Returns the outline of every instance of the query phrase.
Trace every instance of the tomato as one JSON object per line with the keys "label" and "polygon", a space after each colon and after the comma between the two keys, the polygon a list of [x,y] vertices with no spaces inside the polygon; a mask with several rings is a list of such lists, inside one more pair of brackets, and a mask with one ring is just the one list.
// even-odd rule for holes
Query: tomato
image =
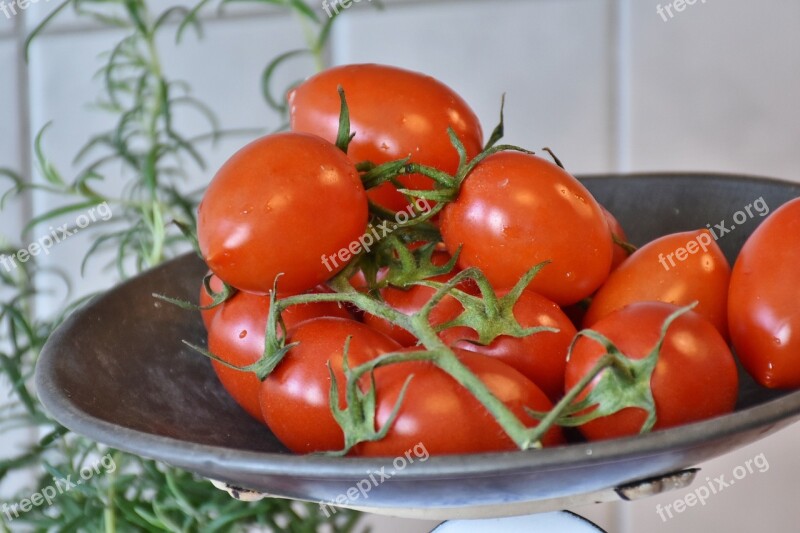
{"label": "tomato", "polygon": [[[341,85],[345,91],[350,113],[351,129],[355,136],[347,152],[354,161],[370,161],[377,164],[412,156],[412,162],[434,167],[453,175],[458,167],[458,156],[449,139],[447,128],[452,128],[465,147],[468,157],[472,158],[482,150],[483,134],[478,118],[468,104],[450,88],[429,76],[395,67],[372,64],[337,66],[315,75],[297,87],[289,96],[291,130],[317,134],[333,143],[336,139],[339,125],[340,100],[337,88]],[[409,202],[391,184],[386,183],[369,191],[369,199],[396,212],[404,209]],[[433,189],[433,183],[430,179],[420,175],[402,176],[399,181],[409,189]]]}
{"label": "tomato", "polygon": [[331,380],[327,365],[329,361],[339,383],[340,403],[344,408],[345,380],[342,368],[342,354],[346,339],[350,338],[348,360],[351,367],[356,367],[382,354],[400,349],[399,345],[391,339],[361,323],[341,318],[319,318],[301,323],[289,332],[287,343],[300,343],[290,350],[282,361],[261,385],[260,394],[261,408],[268,426],[276,437],[293,452],[300,453],[341,450],[344,445],[343,432],[333,417],[329,403]]}
{"label": "tomato", "polygon": [[800,278],[800,247],[797,242],[800,231],[800,199],[795,199],[773,212],[753,233],[746,242],[740,253],[733,269],[728,302],[728,315],[731,336],[735,350],[746,370],[762,385],[771,388],[800,388]]}
{"label": "tomato", "polygon": [[[205,328],[208,330],[212,320],[219,310],[221,306],[216,306],[210,309],[200,311]],[[213,303],[213,299],[206,290],[204,283],[201,282],[199,297],[199,307],[205,307]],[[217,293],[223,290],[223,281],[209,271],[209,274],[212,274],[210,280],[210,286],[213,292]]]}
{"label": "tomato", "polygon": [[[209,350],[228,363],[238,367],[243,367],[254,363],[262,357],[265,346],[265,335],[270,305],[268,296],[239,292],[229,300],[223,303],[214,317],[209,328],[208,340]],[[256,419],[263,421],[258,395],[261,383],[254,373],[235,370],[212,360],[213,367],[221,382],[237,403]],[[326,316],[349,318],[347,311],[335,303],[311,303],[289,307],[281,315],[287,329],[309,319]]]}
{"label": "tomato", "polygon": [[[386,287],[380,291],[381,298],[391,307],[407,315],[417,314],[430,300],[437,291],[432,288],[419,285],[415,285],[405,289],[394,287]],[[415,346],[418,341],[414,335],[382,318],[368,314],[364,314],[364,322],[374,329],[382,332],[404,346]],[[430,323],[435,326],[443,323],[449,319],[444,318],[443,313],[446,312],[442,302],[433,309],[430,316]],[[440,266],[446,265],[451,259],[448,253],[436,251],[431,258],[432,265]],[[431,277],[431,281],[444,283],[456,276],[457,270],[447,274]],[[444,300],[451,300],[457,303],[452,297],[446,296]],[[466,290],[467,284],[462,284],[459,288]]]}
{"label": "tomato", "polygon": [[440,224],[442,237],[451,255],[463,245],[458,264],[462,268],[479,267],[496,289],[511,288],[527,271],[545,260],[551,260],[528,287],[562,306],[572,304],[592,294],[608,276],[613,252],[613,245],[607,222],[599,205],[584,186],[560,167],[540,157],[514,152],[501,152],[487,158],[477,165],[464,181],[458,198],[443,209]]}
{"label": "tomato", "polygon": [[[601,204],[601,208],[605,217],[612,235],[614,237],[620,242],[627,243],[628,239],[626,234],[622,226],[614,215],[603,206]],[[611,271],[613,271],[628,258],[629,254],[627,250],[615,240],[613,250],[613,254],[611,267]]]}
{"label": "tomato", "polygon": [[[676,319],[670,326],[650,381],[657,417],[654,429],[666,428],[714,417],[733,411],[738,393],[738,379],[736,365],[730,349],[715,327],[699,314],[691,311]],[[661,329],[668,316],[678,309],[675,305],[659,302],[644,302],[630,305],[609,315],[596,323],[592,329],[607,337],[630,359],[641,359],[648,355],[660,338]],[[590,441],[638,434],[647,417],[644,409],[629,407],[614,414],[596,419],[578,427]],[[576,343],[566,368],[565,390],[571,390],[596,363],[605,352],[600,343],[582,336]],[[590,390],[596,385],[599,376],[589,386]]]}
{"label": "tomato", "polygon": [[[543,326],[559,329],[558,333],[544,331],[527,337],[519,338],[504,335],[497,338],[488,345],[478,345],[478,335],[475,330],[465,327],[450,328],[441,332],[440,336],[448,345],[493,357],[516,369],[542,389],[551,400],[555,401],[562,396],[567,353],[571,342],[577,332],[571,321],[555,303],[532,291],[526,289],[517,301],[513,310],[517,322],[524,328]],[[464,308],[454,299],[454,303],[445,303],[450,309],[450,314],[443,317],[442,323],[456,318]],[[498,296],[503,297],[508,291],[501,291]]]}
{"label": "tomato", "polygon": [[698,301],[695,311],[713,323],[724,337],[728,336],[726,312],[728,287],[730,278],[730,266],[723,253],[706,229],[694,231],[677,233],[658,238],[642,247],[629,257],[608,279],[594,297],[584,319],[584,327],[590,327],[605,316],[631,303],[642,301],[661,301],[682,306]]}
{"label": "tomato", "polygon": [[278,285],[283,293],[298,293],[308,290],[330,278],[345,266],[351,253],[348,249],[362,236],[367,226],[368,208],[366,194],[354,164],[336,146],[309,134],[283,133],[260,138],[243,148],[224,164],[211,182],[199,208],[198,219],[198,240],[204,258],[212,271],[229,284],[245,291],[264,294],[270,292],[277,274],[284,273]]}
{"label": "tomato", "polygon": [[[396,419],[383,440],[358,444],[352,451],[353,455],[390,457],[400,455],[422,442],[431,455],[444,454],[489,452],[515,450],[516,446],[495,420],[471,394],[450,376],[429,362],[410,362],[391,365],[377,369],[375,375],[377,398],[377,427],[382,427],[387,421],[408,376],[413,375]],[[528,427],[534,427],[539,423],[527,414],[523,408],[547,412],[553,406],[543,392],[533,383],[508,365],[485,355],[456,350],[460,360]],[[553,427],[544,435],[543,446],[561,445],[563,438],[559,427]]]}

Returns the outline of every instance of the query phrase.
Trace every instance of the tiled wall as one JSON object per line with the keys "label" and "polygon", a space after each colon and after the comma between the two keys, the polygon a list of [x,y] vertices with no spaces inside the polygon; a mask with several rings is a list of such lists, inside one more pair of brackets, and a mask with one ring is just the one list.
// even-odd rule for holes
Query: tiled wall
{"label": "tiled wall", "polygon": [[[747,173],[800,181],[800,4],[795,0],[698,0],[665,22],[657,12],[657,5],[672,5],[665,0],[519,0],[449,1],[383,0],[388,9],[380,13],[362,1],[347,12],[333,35],[330,56],[335,63],[374,61],[418,69],[444,80],[471,102],[488,129],[495,124],[500,94],[507,93],[507,141],[535,148],[551,145],[572,171],[581,173],[650,170],[705,170]],[[75,153],[89,135],[109,126],[108,117],[85,107],[100,90],[91,77],[101,63],[96,57],[119,35],[66,16],[34,44],[28,69],[20,64],[20,44],[25,34],[55,3],[38,2],[12,21],[0,14],[0,165],[29,170],[31,135],[53,120],[46,139],[47,153],[67,172]],[[795,502],[800,463],[794,442],[800,437],[800,429],[791,429],[703,466],[705,475],[717,476],[763,452],[771,469],[751,476],[708,502],[665,522],[656,514],[656,504],[672,503],[679,493],[630,504],[577,509],[613,532],[701,532],[711,528],[750,532],[766,525],[773,531],[795,531],[800,512]],[[172,77],[187,79],[200,99],[210,104],[228,128],[277,126],[276,119],[261,101],[258,84],[262,66],[273,56],[300,43],[301,32],[295,20],[249,8],[207,23],[204,41],[189,38],[178,48],[165,38],[163,49],[165,67]],[[52,250],[49,262],[75,270],[91,236],[86,234]],[[243,139],[231,139],[208,151],[209,172],[197,172],[191,183],[199,186]],[[16,241],[27,212],[25,206],[0,212],[0,233]],[[104,286],[109,281],[96,266],[76,287],[81,293]],[[35,213],[52,206],[53,198],[35,197],[32,208]],[[394,525],[404,531],[428,530],[430,523]],[[391,527],[381,521],[377,531]]]}

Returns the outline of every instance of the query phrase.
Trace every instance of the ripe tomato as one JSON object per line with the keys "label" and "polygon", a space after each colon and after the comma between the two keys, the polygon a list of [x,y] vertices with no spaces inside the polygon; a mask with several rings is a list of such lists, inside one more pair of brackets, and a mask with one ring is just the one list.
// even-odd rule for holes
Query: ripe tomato
{"label": "ripe tomato", "polygon": [[[622,226],[613,214],[601,205],[602,210],[607,222],[612,235],[622,242],[628,242],[627,236]],[[625,248],[616,242],[614,242],[613,253],[611,268],[612,273],[624,261],[628,258],[629,254]]]}
{"label": "ripe tomato", "polygon": [[[415,285],[406,289],[391,287],[384,288],[380,292],[382,299],[391,307],[407,315],[418,313],[437,291],[432,288],[419,285]],[[418,340],[414,335],[382,318],[365,313],[363,319],[366,324],[392,338],[405,347],[417,345]],[[430,323],[435,326],[449,320],[443,317],[445,301],[450,300],[458,302],[448,295],[430,314]],[[431,258],[432,265],[440,266],[446,265],[451,259],[448,253],[436,251]],[[444,283],[453,278],[458,273],[454,270],[450,273],[429,278],[433,281]],[[459,288],[466,290],[466,284]]]}
{"label": "ripe tomato", "polygon": [[[447,128],[452,128],[465,147],[470,159],[482,151],[483,135],[478,118],[466,102],[451,89],[433,78],[422,74],[394,67],[373,64],[337,66],[314,76],[296,88],[289,96],[291,130],[314,133],[334,143],[337,136],[341,101],[337,89],[341,85],[345,91],[350,113],[351,130],[356,134],[347,152],[354,161],[370,161],[377,164],[412,156],[412,162],[434,167],[451,174],[457,170],[458,156],[449,139]],[[387,208],[397,211],[404,209],[409,202],[390,183],[368,191],[370,199]],[[399,181],[409,189],[431,189],[433,185],[430,179],[420,175],[402,176]]]}
{"label": "ripe tomato", "polygon": [[354,165],[336,146],[310,134],[285,133],[262,137],[243,148],[224,164],[212,181],[199,207],[198,220],[198,239],[203,256],[210,268],[222,279],[241,290],[264,294],[269,292],[277,275],[283,272],[279,285],[281,292],[296,293],[311,289],[336,274],[348,262],[344,256],[332,258],[362,237],[367,225],[368,213],[366,194]]}
{"label": "ripe tomato", "polygon": [[[387,421],[408,376],[413,374],[397,417],[383,440],[358,444],[352,451],[353,455],[394,457],[422,442],[431,455],[465,453],[476,453],[515,450],[516,446],[494,419],[470,393],[446,373],[428,362],[408,362],[378,368],[375,373],[377,400],[376,427],[382,427]],[[495,359],[479,354],[456,350],[460,360],[528,427],[534,427],[539,423],[525,412],[524,407],[538,411],[548,411],[553,406],[543,392],[533,383],[511,367]],[[553,427],[545,435],[542,445],[553,446],[563,443],[563,437],[559,427]]]}
{"label": "ripe tomato", "polygon": [[[237,367],[243,367],[254,363],[262,357],[265,346],[265,335],[270,304],[268,296],[240,292],[220,306],[209,328],[208,340],[209,350],[223,360]],[[254,373],[235,370],[212,360],[213,368],[224,387],[234,399],[254,418],[263,421],[258,395],[261,383]],[[293,306],[283,311],[282,316],[287,329],[309,319],[326,316],[349,318],[347,311],[335,303],[312,303]]]}
{"label": "ripe tomato", "polygon": [[282,361],[261,385],[260,394],[261,408],[268,426],[276,437],[294,453],[308,453],[341,450],[344,445],[343,433],[330,411],[329,396],[331,381],[327,364],[329,360],[339,383],[340,403],[344,408],[345,380],[342,368],[342,355],[346,340],[350,338],[348,361],[353,368],[382,354],[401,349],[399,345],[391,339],[361,323],[342,318],[320,318],[303,322],[289,332],[288,343],[300,343],[292,348]]}
{"label": "ripe tomato", "polygon": [[643,301],[661,301],[682,306],[691,304],[695,301],[699,302],[695,310],[711,322],[724,337],[728,337],[726,312],[728,287],[730,278],[730,266],[723,253],[706,229],[694,231],[677,233],[658,238],[642,247],[629,257],[617,270],[612,273],[594,297],[584,320],[584,327],[590,327],[605,316],[631,303]]}
{"label": "ripe tomato", "polygon": [[[543,332],[521,338],[502,335],[488,345],[477,344],[478,335],[475,330],[465,327],[450,328],[441,332],[440,336],[448,345],[493,357],[516,369],[542,389],[553,402],[562,396],[567,353],[571,342],[577,332],[575,327],[559,306],[546,298],[530,290],[525,290],[513,308],[514,316],[521,326],[527,328],[542,326],[558,329],[559,333]],[[442,317],[441,323],[454,319],[462,312],[463,308],[456,300],[442,303],[449,307],[449,313]],[[498,296],[503,297],[508,291],[501,291]]]}
{"label": "ripe tomato", "polygon": [[[208,330],[212,320],[219,310],[221,306],[217,306],[210,309],[200,311],[205,328]],[[205,285],[201,282],[199,297],[199,307],[205,307],[212,304],[213,300],[206,290]],[[223,288],[223,282],[216,275],[212,275],[209,283],[212,290],[216,293],[220,292]]]}
{"label": "ripe tomato", "polygon": [[746,370],[762,385],[771,388],[800,388],[800,295],[797,290],[800,285],[800,247],[796,244],[800,232],[800,199],[795,199],[782,206],[761,223],[749,238],[742,249],[733,269],[728,302],[728,314],[731,337],[737,354]]}
{"label": "ripe tomato", "polygon": [[560,167],[541,158],[516,152],[501,152],[487,158],[476,166],[464,181],[458,198],[443,210],[440,223],[443,239],[451,255],[463,245],[458,264],[462,269],[473,266],[480,268],[496,289],[510,288],[529,270],[543,261],[551,260],[528,287],[562,306],[572,304],[592,294],[608,276],[614,248],[608,226],[600,207],[586,188]]}
{"label": "ripe tomato", "polygon": [[[734,409],[738,392],[738,379],[735,361],[725,341],[713,325],[697,313],[691,311],[676,319],[670,326],[650,381],[651,388],[656,407],[657,419],[654,429],[666,428],[714,417],[730,412]],[[648,355],[660,338],[661,329],[665,321],[679,307],[661,302],[645,302],[630,305],[609,315],[595,324],[592,329],[607,337],[630,359],[641,359]],[[629,407],[609,416],[598,418],[579,427],[582,433],[592,441],[638,434],[647,417],[643,409]],[[576,343],[566,368],[565,390],[571,390],[597,362],[605,352],[603,345],[582,336]],[[590,390],[596,385],[599,377],[589,385]]]}

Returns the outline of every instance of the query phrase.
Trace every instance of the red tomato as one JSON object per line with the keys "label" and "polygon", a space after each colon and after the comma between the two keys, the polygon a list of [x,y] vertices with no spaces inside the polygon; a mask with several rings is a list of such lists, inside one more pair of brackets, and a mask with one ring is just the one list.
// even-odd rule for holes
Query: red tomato
{"label": "red tomato", "polygon": [[753,233],[742,248],[733,270],[728,301],[728,314],[731,337],[737,354],[746,370],[762,385],[771,388],[800,388],[800,278],[800,247],[797,240],[800,233],[800,198],[789,202],[770,215]]}
{"label": "red tomato", "polygon": [[288,343],[298,343],[261,385],[260,396],[261,408],[268,426],[276,437],[294,453],[308,453],[341,450],[344,445],[344,438],[340,427],[333,417],[329,403],[331,381],[327,363],[329,361],[340,386],[340,405],[344,408],[345,380],[342,368],[343,348],[348,337],[350,341],[348,356],[349,365],[353,368],[382,354],[400,349],[399,345],[391,339],[361,323],[341,318],[319,318],[304,322],[289,332]]}
{"label": "red tomato", "polygon": [[[433,288],[417,285],[404,289],[389,286],[379,292],[385,303],[393,308],[407,315],[418,313],[437,291]],[[418,340],[413,334],[377,316],[365,314],[363,319],[366,324],[392,338],[405,347],[417,345]],[[432,312],[430,316],[430,323],[435,326],[448,320],[441,315],[444,311],[443,300]],[[451,259],[448,253],[435,251],[430,261],[437,266],[446,265]],[[431,281],[445,283],[454,277],[458,273],[455,269],[451,273],[433,277]],[[444,300],[454,300],[448,296]]]}
{"label": "red tomato", "polygon": [[516,152],[502,152],[487,158],[476,166],[463,183],[458,198],[443,210],[440,223],[443,239],[451,255],[463,245],[459,261],[460,268],[475,266],[481,269],[496,289],[511,288],[530,269],[543,261],[551,260],[528,287],[562,306],[572,304],[592,294],[608,276],[613,252],[613,246],[607,222],[599,205],[584,186],[560,167],[541,158]]}
{"label": "red tomato", "polygon": [[336,147],[320,138],[308,134],[284,133],[263,137],[246,146],[225,163],[211,182],[199,208],[198,219],[198,240],[204,258],[211,269],[223,280],[244,291],[265,294],[271,291],[276,276],[283,272],[279,285],[281,292],[294,293],[306,291],[330,278],[345,266],[349,255],[348,247],[362,236],[367,226],[368,212],[366,195],[354,164]]}
{"label": "red tomato", "polygon": [[[240,292],[220,306],[209,328],[208,343],[210,351],[228,363],[238,367],[243,367],[254,363],[262,357],[265,346],[265,335],[270,304],[268,296]],[[222,384],[232,397],[254,418],[263,421],[258,395],[261,383],[254,373],[235,370],[212,360],[213,367]],[[289,307],[281,314],[287,329],[309,319],[326,316],[349,318],[347,311],[335,303],[313,303]]]}
{"label": "red tomato", "polygon": [[[628,242],[627,236],[622,226],[613,214],[601,205],[601,208],[606,219],[612,235],[617,238],[617,240],[624,243]],[[628,258],[629,254],[625,248],[616,242],[614,242],[611,271],[613,271]]]}
{"label": "red tomato", "polygon": [[[542,326],[558,329],[559,333],[543,332],[521,338],[502,335],[488,345],[477,344],[478,335],[475,330],[465,327],[450,328],[441,332],[440,336],[448,345],[493,357],[516,369],[542,389],[551,400],[555,401],[562,396],[567,353],[571,342],[577,332],[571,321],[555,303],[534,292],[525,290],[514,307],[514,316],[521,326],[527,328]],[[453,299],[453,303],[444,303],[449,306],[450,313],[442,318],[441,323],[454,319],[463,311],[462,305]],[[498,296],[503,297],[508,291],[501,291]]]}
{"label": "red tomato", "polygon": [[[452,128],[465,147],[470,159],[482,151],[483,135],[478,118],[466,102],[451,89],[430,76],[394,67],[371,64],[334,67],[316,75],[299,86],[289,95],[291,128],[295,131],[314,133],[332,142],[336,139],[339,125],[340,100],[337,88],[341,85],[345,91],[350,113],[351,130],[356,134],[347,152],[354,161],[370,161],[377,164],[412,156],[412,162],[434,167],[450,174],[457,172],[458,156],[449,139],[447,128]],[[370,199],[387,208],[397,211],[404,209],[408,202],[390,183],[369,191]],[[409,189],[433,189],[433,184],[430,179],[420,175],[402,176],[399,181]]]}
{"label": "red tomato", "polygon": [[[380,428],[386,423],[408,376],[413,375],[395,421],[383,440],[358,444],[352,451],[353,455],[390,457],[400,455],[422,442],[431,455],[488,452],[515,450],[516,446],[494,419],[470,393],[446,373],[428,362],[408,362],[378,368],[375,373],[378,408],[376,425]],[[474,353],[458,350],[459,359],[528,427],[534,427],[539,423],[525,412],[525,407],[538,411],[547,411],[553,407],[543,392],[533,383],[511,367],[493,358]],[[552,446],[564,443],[560,428],[554,426],[544,435],[543,446]]]}
{"label": "red tomato", "polygon": [[[210,309],[200,311],[205,328],[208,330],[213,319],[221,307],[222,306],[217,306]],[[201,282],[199,297],[199,307],[205,307],[212,304],[213,300],[211,296],[206,290],[204,283]],[[212,290],[217,293],[223,290],[223,282],[216,275],[212,275],[209,283]]]}
{"label": "red tomato", "polygon": [[[713,325],[697,313],[690,311],[674,321],[668,331],[650,382],[658,419],[653,429],[666,428],[714,417],[733,411],[738,393],[738,380],[736,366],[733,356],[725,341]],[[659,302],[646,302],[633,304],[613,313],[596,323],[592,329],[607,337],[630,359],[641,359],[648,355],[660,338],[661,329],[668,316],[679,308],[673,305]],[[645,410],[631,407],[584,424],[579,429],[590,441],[638,434],[647,417]],[[576,343],[566,368],[565,390],[570,391],[597,362],[605,352],[603,345],[582,336]],[[593,389],[599,377],[588,386]]]}
{"label": "red tomato", "polygon": [[698,301],[695,311],[711,322],[726,339],[728,335],[726,313],[728,287],[730,278],[730,266],[723,253],[706,229],[673,234],[658,238],[642,247],[633,254],[611,275],[594,297],[584,320],[584,327],[590,327],[605,316],[631,303],[643,301],[661,301],[682,306]]}

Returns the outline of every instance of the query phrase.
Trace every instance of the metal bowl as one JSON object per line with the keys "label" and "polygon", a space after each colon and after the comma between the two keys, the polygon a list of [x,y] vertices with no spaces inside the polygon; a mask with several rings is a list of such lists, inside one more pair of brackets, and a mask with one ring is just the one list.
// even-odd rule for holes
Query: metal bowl
{"label": "metal bowl", "polygon": [[[619,498],[636,498],[689,483],[694,475],[691,466],[739,448],[794,422],[800,415],[800,392],[772,391],[761,388],[742,372],[738,408],[730,415],[642,436],[595,443],[579,443],[537,451],[431,457],[396,470],[390,458],[336,458],[292,455],[265,427],[255,422],[230,399],[217,380],[208,361],[181,344],[182,338],[202,345],[206,336],[199,316],[153,299],[153,292],[194,300],[206,267],[195,256],[185,256],[169,262],[111,290],[71,316],[49,339],[37,367],[36,382],[41,400],[54,417],[71,430],[124,451],[155,459],[217,480],[280,497],[330,503],[381,469],[390,477],[345,501],[344,506],[390,515],[423,518],[488,517],[536,512]],[[730,232],[718,241],[731,262],[761,218],[756,212],[742,224],[732,224],[735,215],[760,198],[773,210],[800,193],[800,185],[780,181],[710,174],[654,174],[586,177],[583,181],[600,201],[618,216],[633,243],[640,244],[667,233],[713,226],[724,220]]]}

